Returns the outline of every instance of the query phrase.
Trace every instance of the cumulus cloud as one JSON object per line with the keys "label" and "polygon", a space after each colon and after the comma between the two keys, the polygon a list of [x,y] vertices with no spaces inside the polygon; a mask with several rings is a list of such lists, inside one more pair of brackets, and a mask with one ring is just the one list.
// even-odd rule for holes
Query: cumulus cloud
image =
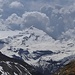
{"label": "cumulus cloud", "polygon": [[49,18],[50,20],[49,28],[47,29],[51,28],[52,30],[53,31],[48,33],[54,38],[57,38],[61,35],[64,30],[64,26],[63,17],[62,15],[64,15],[60,13],[60,9],[63,7],[56,5],[54,6],[45,6],[41,8],[41,12],[45,13]]}
{"label": "cumulus cloud", "polygon": [[11,8],[23,8],[24,6],[21,2],[17,1],[15,1],[13,2],[9,5]]}
{"label": "cumulus cloud", "polygon": [[8,27],[12,30],[16,30],[20,29],[20,26],[22,21],[21,20],[21,16],[20,18],[17,14],[13,13],[12,15],[8,17],[5,21],[5,24],[9,26]]}
{"label": "cumulus cloud", "polygon": [[49,17],[50,21],[50,27],[47,29],[51,28],[52,30],[53,31],[48,33],[52,36],[52,37],[57,39],[58,38],[63,34],[61,33],[68,31],[66,30],[73,29],[75,26],[75,19],[74,21],[75,17],[75,2],[73,5],[67,6],[64,7],[59,5],[51,6],[45,6],[41,8],[41,12],[44,13]]}
{"label": "cumulus cloud", "polygon": [[6,23],[9,24],[13,23],[18,24],[22,23],[21,22],[21,18],[16,14],[14,13],[6,19]]}
{"label": "cumulus cloud", "polygon": [[29,27],[33,26],[43,30],[44,31],[49,32],[47,31],[51,31],[51,28],[48,28],[50,23],[49,19],[46,15],[46,14],[39,12],[35,11],[33,12],[27,12],[22,15],[22,17],[20,17],[16,14],[15,13],[10,16],[5,20],[5,24],[9,26],[10,29],[15,30],[19,30],[17,29],[22,30]]}
{"label": "cumulus cloud", "polygon": [[72,40],[74,41],[75,39],[75,26],[73,29],[69,29],[65,32],[63,32],[63,33],[59,39],[62,40],[64,39],[65,41]]}
{"label": "cumulus cloud", "polygon": [[[5,24],[9,25],[9,28],[13,30],[22,30],[31,26],[37,27],[37,28],[41,29],[46,32],[51,36],[56,39],[60,37],[62,34],[62,32],[64,32],[68,30],[69,29],[73,28],[75,23],[75,21],[73,17],[71,16],[73,15],[71,11],[70,14],[68,14],[62,11],[63,8],[65,11],[66,8],[59,6],[61,5],[57,5],[55,6],[45,6],[41,8],[41,12],[36,11],[30,12],[26,12],[21,16],[23,17],[20,17],[15,13],[8,17],[5,22],[7,23]],[[69,10],[65,12],[67,12],[70,10],[68,9]]]}
{"label": "cumulus cloud", "polygon": [[[46,15],[46,14],[39,12],[35,11],[33,12],[26,12],[26,13],[22,15],[22,17],[23,23],[22,21],[23,25],[23,26],[27,27],[32,26],[32,25],[40,29],[41,29],[45,30],[46,28],[49,24],[49,19]],[[24,28],[25,27],[23,27],[23,28]]]}
{"label": "cumulus cloud", "polygon": [[[40,0],[42,1],[38,0],[12,0],[14,1],[10,0],[0,0],[0,18],[4,19],[5,23],[6,26],[7,24],[9,28],[13,30],[19,29],[18,30],[24,29],[33,25],[34,26],[40,29],[41,29],[46,32],[54,38],[56,38],[56,39],[62,35],[62,32],[64,32],[64,33],[70,29],[73,29],[75,26],[75,2],[73,5],[74,0],[67,0],[66,1],[68,1],[68,3],[72,4],[68,6],[69,5],[65,5],[65,4],[65,0],[62,0],[61,1],[59,0],[55,1],[57,0]],[[60,5],[61,3],[62,1],[63,3],[64,5]],[[27,11],[29,12],[26,12]]]}

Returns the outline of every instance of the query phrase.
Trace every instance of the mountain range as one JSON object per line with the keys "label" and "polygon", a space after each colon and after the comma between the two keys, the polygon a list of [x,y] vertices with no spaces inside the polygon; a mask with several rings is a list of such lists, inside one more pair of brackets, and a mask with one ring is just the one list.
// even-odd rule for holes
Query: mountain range
{"label": "mountain range", "polygon": [[53,74],[60,75],[74,75],[75,70],[74,72],[75,52],[75,0],[0,0],[0,75],[55,75]]}
{"label": "mountain range", "polygon": [[[67,64],[71,61],[75,59],[75,50],[74,52],[75,45],[74,45],[75,43],[73,42],[68,41],[66,42],[64,41],[60,42],[59,40],[55,40],[42,30],[38,29],[33,26],[30,27],[22,31],[9,31],[12,32],[6,35],[2,34],[3,35],[3,39],[1,36],[0,43],[0,52],[5,55],[9,57],[10,58],[21,60],[22,60],[33,67],[37,69],[36,70],[44,75],[53,75],[53,73],[60,69],[62,67]],[[7,32],[9,32],[8,30]],[[21,64],[20,62],[19,64]]]}

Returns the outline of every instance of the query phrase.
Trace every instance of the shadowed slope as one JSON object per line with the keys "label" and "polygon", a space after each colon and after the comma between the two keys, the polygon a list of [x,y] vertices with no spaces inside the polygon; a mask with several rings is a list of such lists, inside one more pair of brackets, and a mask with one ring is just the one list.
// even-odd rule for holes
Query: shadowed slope
{"label": "shadowed slope", "polygon": [[13,73],[17,73],[19,75],[26,75],[24,74],[29,75],[39,75],[37,74],[42,75],[41,73],[37,72],[38,71],[31,66],[26,63],[22,60],[18,59],[10,58],[4,55],[0,52],[0,65],[1,69],[0,70],[0,74],[2,74],[6,72],[7,74],[8,75],[16,75]]}
{"label": "shadowed slope", "polygon": [[75,75],[75,60],[73,61],[72,61],[68,64],[58,71],[59,72],[54,75]]}

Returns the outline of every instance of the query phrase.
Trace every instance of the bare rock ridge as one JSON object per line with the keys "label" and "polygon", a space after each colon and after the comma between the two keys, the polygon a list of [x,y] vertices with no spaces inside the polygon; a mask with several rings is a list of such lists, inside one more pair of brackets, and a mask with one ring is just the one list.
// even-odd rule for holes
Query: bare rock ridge
{"label": "bare rock ridge", "polygon": [[72,61],[59,70],[56,74],[55,72],[55,75],[75,75],[75,60],[72,60]]}

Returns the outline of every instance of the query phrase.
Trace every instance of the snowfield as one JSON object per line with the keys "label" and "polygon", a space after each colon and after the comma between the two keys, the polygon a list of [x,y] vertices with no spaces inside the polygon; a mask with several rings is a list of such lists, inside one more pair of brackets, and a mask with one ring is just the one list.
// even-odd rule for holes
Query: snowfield
{"label": "snowfield", "polygon": [[[39,71],[44,70],[44,73],[46,69],[45,69],[47,65],[47,68],[53,64],[56,66],[53,66],[53,69],[50,69],[49,73],[50,71],[50,73],[55,71],[54,67],[55,68],[58,69],[59,66],[62,65],[66,64],[72,60],[68,58],[72,58],[71,57],[73,58],[75,54],[75,45],[74,45],[75,43],[69,40],[68,41],[64,41],[60,42],[59,40],[55,40],[43,31],[38,29],[34,27],[31,27],[27,29],[19,32],[20,31],[16,31],[4,32],[4,31],[0,33],[1,34],[0,37],[4,43],[3,42],[3,46],[0,51],[1,52],[5,55],[12,58],[20,58],[22,59],[29,64],[35,66],[40,67],[41,65],[41,70]],[[4,34],[5,32],[5,36]],[[55,63],[56,61],[56,64]]]}
{"label": "snowfield", "polygon": [[21,31],[0,31],[0,39],[3,39],[9,37],[7,36],[12,36],[16,35]]}

